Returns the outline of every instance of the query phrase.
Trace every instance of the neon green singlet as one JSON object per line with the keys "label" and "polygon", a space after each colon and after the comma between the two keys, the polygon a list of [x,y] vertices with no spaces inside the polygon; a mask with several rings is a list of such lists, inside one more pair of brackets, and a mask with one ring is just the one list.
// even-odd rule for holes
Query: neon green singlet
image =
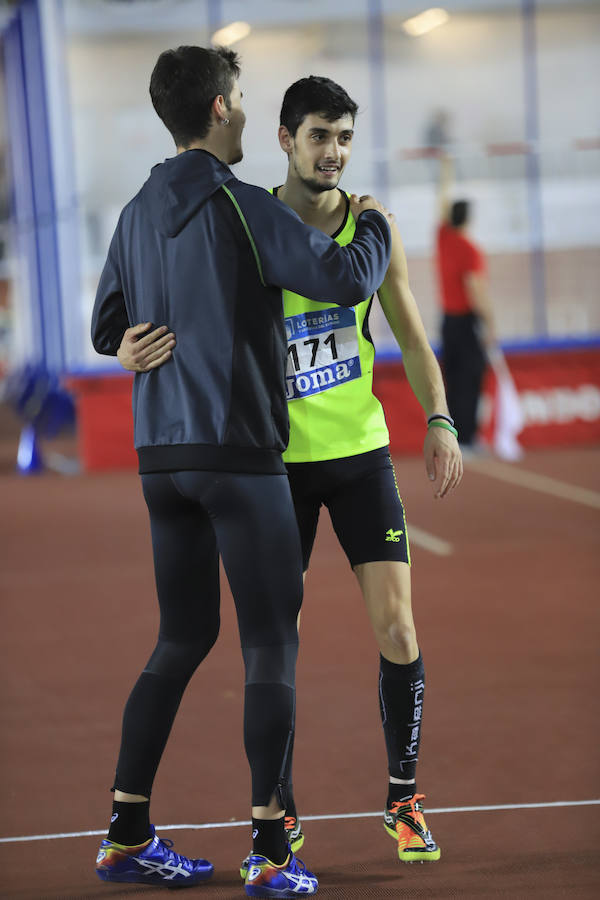
{"label": "neon green singlet", "polygon": [[[350,308],[310,300],[285,289],[283,297],[288,345],[286,381],[290,428],[289,445],[283,456],[284,461],[292,463],[327,460],[356,455],[385,446],[390,442],[382,406],[372,391],[373,368],[375,349],[368,331],[368,317],[372,301],[371,297]],[[351,242],[357,225],[348,206],[345,221],[334,238],[342,246]]]}

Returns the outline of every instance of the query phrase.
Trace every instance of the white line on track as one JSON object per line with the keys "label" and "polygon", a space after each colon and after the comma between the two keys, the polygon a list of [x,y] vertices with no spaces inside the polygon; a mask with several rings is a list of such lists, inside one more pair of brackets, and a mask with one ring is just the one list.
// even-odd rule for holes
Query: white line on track
{"label": "white line on track", "polygon": [[510,464],[491,460],[466,460],[465,466],[480,473],[505,482],[517,485],[594,508],[600,508],[600,493],[574,485],[543,475],[516,467]]}
{"label": "white line on track", "polygon": [[437,555],[446,556],[452,554],[452,545],[446,541],[431,534],[409,523],[408,530],[408,537],[411,544],[418,546]]}
{"label": "white line on track", "polygon": [[[430,808],[426,810],[427,815],[445,813],[476,812],[556,808],[589,806],[600,805],[600,799],[589,800],[546,802],[537,803],[437,808]],[[0,844],[95,836],[104,836],[107,828],[100,830],[0,838]],[[250,820],[196,824],[173,824],[156,826],[157,831],[190,830],[205,830],[223,828],[248,827],[252,824]],[[382,816],[382,811],[371,812],[317,815],[302,816],[302,821],[329,821],[347,819],[356,819]]]}

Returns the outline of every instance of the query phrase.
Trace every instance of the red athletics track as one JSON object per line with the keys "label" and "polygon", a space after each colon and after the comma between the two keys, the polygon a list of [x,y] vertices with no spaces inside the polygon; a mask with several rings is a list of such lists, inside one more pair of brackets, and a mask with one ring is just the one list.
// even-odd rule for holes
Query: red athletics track
{"label": "red athletics track", "polygon": [[[320,877],[322,898],[598,897],[600,812],[598,804],[465,812],[464,807],[587,801],[599,799],[597,680],[600,479],[597,448],[530,453],[515,469],[536,472],[588,490],[587,504],[508,484],[479,470],[469,469],[459,493],[442,503],[432,501],[420,459],[397,459],[397,472],[410,523],[452,544],[452,553],[445,558],[413,545],[414,606],[429,679],[419,779],[430,810],[462,809],[429,814],[429,823],[443,851],[439,864],[401,866],[377,816],[305,822],[306,843],[301,855]],[[156,617],[147,522],[137,478],[134,473],[18,479],[10,470],[12,447],[0,476],[2,501],[1,578],[3,600],[1,662],[3,710],[1,838],[99,830],[106,827],[123,702],[154,641]],[[295,776],[297,803],[305,816],[376,812],[385,800],[386,766],[377,705],[377,655],[354,579],[324,517],[306,590],[298,680],[298,724]],[[249,845],[249,828],[233,826],[248,817],[249,778],[241,740],[242,670],[230,595],[224,588],[222,636],[186,694],[155,788],[152,819],[159,824],[231,823],[231,827],[171,831],[181,853],[209,856],[217,867],[213,882],[190,892],[212,898],[244,896],[236,870]],[[0,896],[8,898],[105,898],[165,894],[145,887],[112,887],[96,881],[93,867],[99,836],[0,843]]]}

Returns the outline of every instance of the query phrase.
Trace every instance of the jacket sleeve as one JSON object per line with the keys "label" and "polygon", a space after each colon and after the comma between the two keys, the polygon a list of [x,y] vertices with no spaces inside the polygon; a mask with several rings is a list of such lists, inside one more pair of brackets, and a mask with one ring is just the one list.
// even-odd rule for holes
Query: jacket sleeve
{"label": "jacket sleeve", "polygon": [[352,242],[343,247],[319,230],[304,224],[298,215],[279,200],[260,188],[237,182],[228,186],[238,202],[247,224],[263,280],[267,284],[284,288],[314,300],[334,302],[343,306],[351,306],[371,295],[379,288],[385,277],[390,258],[391,246],[391,232],[385,216],[373,209],[360,214]]}
{"label": "jacket sleeve", "polygon": [[100,279],[95,300],[92,317],[91,332],[92,342],[95,349],[100,354],[116,356],[124,332],[130,325],[127,314],[121,279],[117,250],[117,232],[115,232]]}

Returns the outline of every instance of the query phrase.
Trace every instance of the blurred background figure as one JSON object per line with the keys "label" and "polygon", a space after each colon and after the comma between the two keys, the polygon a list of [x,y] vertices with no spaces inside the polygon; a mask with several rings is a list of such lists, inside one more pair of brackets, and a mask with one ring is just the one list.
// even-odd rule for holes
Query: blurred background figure
{"label": "blurred background figure", "polygon": [[450,201],[453,163],[449,155],[443,154],[440,159],[438,192],[439,218],[436,239],[436,264],[443,317],[441,330],[442,342],[442,356],[449,408],[459,434],[459,438],[463,451],[472,452],[476,449],[478,405],[489,352],[496,347],[496,332],[492,306],[488,290],[486,261],[482,252],[469,236],[470,203],[464,199]]}
{"label": "blurred background figure", "polygon": [[442,107],[433,109],[425,124],[423,132],[423,155],[429,160],[428,165],[431,180],[435,183],[438,178],[438,167],[437,160],[442,157],[451,153],[452,146],[451,125],[451,117],[449,112]]}
{"label": "blurred background figure", "polygon": [[436,151],[437,154],[448,153],[451,141],[450,126],[450,115],[444,108],[439,108],[434,110],[426,125],[424,132],[424,146],[431,151]]}

